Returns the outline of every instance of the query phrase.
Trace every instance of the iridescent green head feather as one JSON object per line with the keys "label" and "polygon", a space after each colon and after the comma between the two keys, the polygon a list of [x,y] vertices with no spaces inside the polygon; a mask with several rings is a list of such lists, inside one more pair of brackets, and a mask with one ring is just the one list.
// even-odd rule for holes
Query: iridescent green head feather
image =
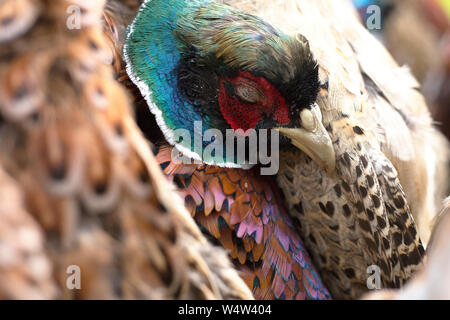
{"label": "iridescent green head feather", "polygon": [[[202,152],[210,142],[202,142],[199,149],[195,149],[195,136],[201,136],[209,129],[217,129],[225,135],[226,129],[271,129],[276,127],[301,128],[299,112],[314,105],[319,88],[318,77],[318,67],[312,56],[306,39],[301,36],[292,37],[283,33],[257,17],[242,12],[223,4],[208,0],[151,0],[144,3],[134,21],[128,29],[124,51],[128,74],[144,96],[167,141],[192,158],[224,166],[239,166],[234,159],[227,159],[225,154],[202,159]],[[191,141],[175,139],[174,131],[185,128],[191,135]],[[202,122],[201,130],[195,130],[194,122]]]}

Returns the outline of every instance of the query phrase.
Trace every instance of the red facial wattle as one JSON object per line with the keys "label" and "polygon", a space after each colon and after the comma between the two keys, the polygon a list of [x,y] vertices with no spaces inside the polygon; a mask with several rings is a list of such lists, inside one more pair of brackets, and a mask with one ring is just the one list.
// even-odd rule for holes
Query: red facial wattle
{"label": "red facial wattle", "polygon": [[[220,80],[219,103],[221,112],[225,119],[234,130],[241,129],[245,131],[249,129],[254,129],[258,122],[266,118],[270,118],[281,124],[286,124],[290,122],[289,115],[289,110],[284,99],[276,88],[264,78],[255,76],[247,72],[240,72],[235,78],[223,78]],[[260,92],[258,100],[254,103],[247,103],[229,94],[226,89],[225,84],[227,82],[234,86],[238,86],[242,85],[251,87]]]}

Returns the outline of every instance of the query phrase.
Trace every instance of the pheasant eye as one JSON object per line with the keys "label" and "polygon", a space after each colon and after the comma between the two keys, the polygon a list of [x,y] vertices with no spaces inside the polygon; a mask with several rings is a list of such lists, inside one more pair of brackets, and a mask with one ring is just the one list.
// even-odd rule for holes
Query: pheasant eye
{"label": "pheasant eye", "polygon": [[257,89],[248,85],[244,85],[240,84],[235,87],[235,92],[240,98],[249,103],[255,103],[259,101],[260,101],[263,96],[261,92]]}

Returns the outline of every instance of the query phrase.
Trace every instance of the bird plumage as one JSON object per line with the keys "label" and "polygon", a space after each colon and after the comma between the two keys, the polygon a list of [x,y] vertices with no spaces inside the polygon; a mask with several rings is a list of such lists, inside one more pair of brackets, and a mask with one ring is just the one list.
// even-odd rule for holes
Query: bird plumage
{"label": "bird plumage", "polygon": [[[441,190],[434,177],[439,170],[438,153],[445,150],[413,77],[395,63],[382,46],[373,40],[359,23],[348,2],[288,0],[271,7],[260,1],[227,1],[234,9],[212,1],[145,1],[140,12],[148,21],[131,23],[141,0],[109,1],[105,10],[99,2],[64,0],[54,2],[22,0],[12,16],[0,6],[0,17],[7,16],[8,33],[0,31],[0,139],[0,165],[6,173],[1,175],[0,198],[15,188],[18,196],[12,206],[0,206],[0,215],[10,216],[11,209],[23,212],[16,217],[36,240],[35,247],[20,247],[20,232],[2,234],[0,241],[19,258],[11,263],[0,256],[0,270],[14,273],[18,282],[29,286],[22,292],[7,282],[0,282],[0,294],[7,298],[27,297],[58,298],[252,298],[249,287],[257,298],[331,298],[355,298],[366,292],[367,266],[379,266],[384,287],[398,287],[411,277],[420,262],[423,251],[418,234],[427,239],[436,198]],[[187,165],[172,162],[169,132],[188,126],[195,119],[206,121],[222,130],[235,127],[275,128],[283,133],[278,177],[260,176],[257,168],[221,168],[203,163]],[[145,102],[138,97],[135,102],[138,121],[147,138],[156,143],[156,160],[134,121],[129,97],[114,77],[138,94],[123,70],[122,47],[127,38],[128,73],[158,116],[154,124],[150,113],[141,109]],[[71,291],[65,287],[67,265],[81,266],[83,290]],[[70,30],[67,25],[67,8],[74,3],[81,8],[81,29]],[[18,268],[36,261],[42,266],[38,275]],[[220,243],[229,253],[247,286],[229,263],[224,250],[210,243]],[[163,176],[158,163],[177,188],[183,203]],[[31,252],[36,259],[24,261],[24,252]],[[193,215],[208,239],[204,237],[189,215]],[[237,105],[253,112],[235,112]],[[11,225],[10,220],[3,219],[0,227]],[[150,24],[151,34],[142,29]],[[233,158],[229,164],[239,167]]]}
{"label": "bird plumage", "polygon": [[[441,142],[442,138],[433,127],[429,113],[423,98],[417,91],[418,84],[406,70],[398,67],[383,47],[371,37],[359,22],[356,15],[348,14],[352,10],[346,1],[320,1],[313,3],[305,1],[287,1],[270,10],[257,3],[251,3],[251,9],[263,18],[277,26],[282,26],[293,33],[302,30],[302,34],[309,40],[312,51],[320,66],[320,82],[326,86],[322,96],[319,92],[318,103],[321,109],[325,126],[332,125],[334,121],[346,122],[345,116],[348,116],[350,123],[349,130],[357,124],[365,133],[360,136],[375,147],[378,155],[392,163],[399,175],[401,186],[396,185],[398,190],[403,189],[422,236],[426,239],[429,235],[430,219],[436,212],[434,195],[438,188],[435,181],[435,168],[445,169],[433,156],[446,151],[446,146]],[[348,147],[354,152],[358,151],[358,145],[351,141],[343,142],[344,147],[340,150],[341,154]],[[298,203],[298,199],[292,199],[291,206]],[[242,7],[248,7],[247,2],[242,2]],[[358,135],[349,133],[350,137]],[[389,193],[382,192],[390,198]],[[287,196],[292,188],[286,191]]]}
{"label": "bird plumage", "polygon": [[379,266],[381,273],[381,282],[383,287],[399,287],[411,276],[420,262],[424,251],[402,188],[397,177],[396,170],[385,156],[364,138],[355,137],[354,130],[364,135],[359,126],[344,119],[340,121],[335,121],[329,131],[336,151],[336,176],[330,177],[301,153],[282,153],[278,181],[285,194],[291,213],[299,219],[301,233],[312,257],[334,297],[339,298],[357,298],[367,291],[368,266]]}
{"label": "bird plumage", "polygon": [[[417,83],[407,70],[399,68],[383,47],[374,40],[360,24],[356,15],[348,2],[331,3],[327,1],[310,2],[304,1],[285,1],[270,9],[262,2],[226,1],[234,7],[258,16],[283,32],[278,41],[285,37],[293,40],[300,31],[302,35],[296,40],[311,51],[319,66],[320,90],[316,101],[320,110],[311,108],[333,145],[333,153],[328,153],[326,157],[335,156],[336,173],[324,172],[313,153],[313,161],[303,152],[282,148],[280,170],[277,176],[278,183],[283,191],[288,209],[294,217],[299,217],[303,239],[333,296],[340,298],[357,298],[366,291],[367,267],[375,265],[381,268],[383,286],[398,287],[408,280],[420,264],[424,251],[418,231],[427,239],[429,232],[429,219],[435,211],[433,190],[437,190],[434,171],[438,164],[437,159],[432,157],[443,144],[431,142],[440,141],[423,98],[417,91]],[[152,78],[136,75],[148,72],[157,72],[154,65],[141,65],[135,69],[145,57],[140,41],[147,42],[147,49],[154,45],[152,38],[134,29],[141,21],[138,16],[131,28],[126,56],[135,54],[142,59],[128,59],[129,73],[152,105],[152,111],[175,121],[160,102],[149,97],[147,84],[152,88]],[[208,42],[209,37],[220,43],[220,28],[213,28],[219,19],[228,20],[228,9],[222,9],[223,15],[198,24],[196,34],[206,34],[197,42],[187,29],[185,37],[179,36],[187,44],[193,43],[198,56],[205,58],[214,46]],[[252,46],[265,51],[270,57],[274,56],[258,37],[248,41],[253,25],[248,25],[246,30],[238,30],[228,43],[227,52],[233,52],[233,46]],[[183,122],[217,116],[217,110],[198,112],[181,108]],[[207,1],[195,3],[183,17],[191,21],[208,10],[201,7],[216,6]],[[208,66],[209,60],[203,64],[213,73],[221,77],[221,72],[227,65],[225,61],[216,61]],[[152,12],[160,13],[158,1],[148,1],[142,10],[142,14],[151,17]],[[165,26],[171,35],[177,34],[178,19]],[[171,61],[160,70],[164,74],[173,69],[180,60]],[[265,75],[262,71],[258,73],[276,83],[270,76],[272,69]],[[184,55],[188,47],[182,44],[177,47]],[[289,137],[290,131],[280,126],[279,131]],[[172,79],[166,82],[172,90],[176,90]],[[302,107],[291,113],[301,117]],[[224,119],[229,123],[226,113],[219,109]],[[149,48],[148,54],[162,54]],[[306,124],[301,121],[292,125],[301,127]],[[168,51],[173,53],[173,38]],[[281,52],[287,53],[282,47],[277,47]],[[184,3],[175,1],[174,6]],[[182,184],[181,190],[189,188]],[[297,138],[290,137],[294,144]],[[414,218],[420,223],[417,228]],[[423,181],[419,188],[417,181]]]}
{"label": "bird plumage", "polygon": [[[203,152],[208,144],[203,140],[200,152],[195,149],[195,138],[210,129],[219,130],[224,137],[227,129],[258,129],[267,128],[274,124],[289,126],[300,121],[295,116],[299,110],[310,107],[314,102],[318,93],[317,67],[310,53],[306,40],[300,36],[290,37],[272,27],[260,19],[214,1],[165,1],[145,1],[128,30],[124,51],[128,74],[146,99],[167,141],[194,159],[213,164],[236,167],[241,165],[228,158],[226,151],[207,160]],[[190,137],[178,141],[175,132],[180,129],[187,130]],[[252,96],[257,101],[249,101],[248,95]],[[244,107],[249,112],[240,112]],[[200,127],[194,122],[202,122]]]}
{"label": "bird plumage", "polygon": [[49,299],[55,296],[56,286],[52,277],[52,272],[50,259],[46,253],[44,245],[44,238],[40,227],[28,212],[27,212],[23,203],[23,194],[20,187],[14,179],[5,172],[2,167],[0,170],[0,229],[1,233],[0,240],[1,247],[0,262],[0,298],[4,299],[8,298],[13,299]]}
{"label": "bird plumage", "polygon": [[[14,1],[1,1],[0,18],[13,7],[13,13],[4,24],[9,24],[9,30],[0,29],[0,141],[0,227],[3,231],[0,237],[0,269],[2,274],[0,297],[6,299],[40,298],[47,299],[252,299],[251,293],[232,266],[223,250],[210,244],[202,235],[171,186],[166,181],[151,152],[151,146],[143,137],[134,120],[128,94],[114,78],[112,70],[113,55],[111,39],[103,33],[103,2],[69,0],[47,1]],[[79,8],[79,27],[71,29],[68,24],[68,8]],[[78,266],[81,288],[70,289],[68,279]],[[28,19],[31,12],[37,12],[35,19]]]}
{"label": "bird plumage", "polygon": [[171,181],[176,184],[189,211],[209,237],[229,251],[248,286],[252,289],[256,299],[326,299],[330,296],[304,247],[303,243],[296,231],[277,191],[275,180],[270,177],[261,177],[256,169],[245,170],[237,168],[221,168],[216,166],[175,164],[172,160],[171,147],[163,144],[157,152],[157,160]]}
{"label": "bird plumage", "polygon": [[[156,0],[145,2],[128,30],[124,52],[128,73],[146,99],[167,141],[173,145],[185,155],[198,158],[191,146],[191,138],[184,146],[175,142],[172,131],[183,128],[188,130],[194,137],[194,121],[203,121],[203,130],[216,128],[225,134],[225,129],[251,129],[265,120],[245,121],[246,117],[257,114],[258,110],[237,115],[234,108],[228,109],[223,105],[235,105],[237,100],[253,98],[239,96],[242,82],[252,95],[254,87],[260,86],[256,99],[264,94],[268,110],[274,113],[274,122],[284,117],[274,109],[285,103],[296,110],[285,111],[291,115],[313,103],[318,90],[317,67],[308,49],[306,39],[300,36],[294,37],[287,36],[256,17],[212,1],[187,1],[169,2]],[[194,203],[186,203],[192,214],[207,233],[229,250],[237,265],[244,273],[244,278],[256,297],[262,299],[325,299],[330,297],[302,244],[289,216],[285,212],[281,199],[271,188],[276,188],[273,180],[256,175],[257,168],[248,171],[238,168],[223,169],[198,165],[176,165],[171,162],[172,150],[163,145],[162,150],[157,156],[170,179],[176,182],[186,201],[194,198]],[[278,89],[284,102],[272,98],[268,92],[277,93]],[[203,162],[224,165],[223,160],[216,158],[213,162],[203,158]],[[191,95],[182,90],[185,83],[192,90],[199,90]],[[258,104],[242,102],[249,108],[258,108]],[[231,165],[240,167],[232,158]],[[204,106],[197,101],[211,103]],[[275,106],[269,104],[274,99]],[[293,98],[287,95],[288,90]]]}
{"label": "bird plumage", "polygon": [[402,288],[398,290],[380,290],[366,295],[363,299],[373,300],[378,299],[391,300],[395,299],[400,300],[445,300],[450,298],[449,284],[450,280],[447,273],[450,261],[450,250],[448,238],[448,233],[450,229],[450,197],[444,201],[442,210],[437,215],[433,229],[432,236],[427,251],[427,256],[423,265],[414,277]]}
{"label": "bird plumage", "polygon": [[[418,0],[411,0],[391,1],[366,1],[381,7],[383,25],[381,30],[375,30],[382,38],[383,43],[398,63],[406,68],[410,68],[411,72],[420,84],[414,85],[425,97],[432,115],[435,122],[435,127],[449,137],[448,131],[446,107],[446,96],[448,97],[448,85],[445,52],[446,40],[444,35],[450,25],[450,21],[445,12],[445,1],[434,0],[430,1]],[[420,180],[424,180],[435,175],[435,182],[428,184],[432,186],[436,185],[436,189],[429,192],[435,195],[434,203],[427,203],[428,199],[424,201],[424,192],[421,184],[410,183],[401,177],[402,183],[407,193],[415,192],[408,198],[420,230],[422,238],[426,243],[429,236],[431,221],[448,189],[448,168],[449,159],[447,141],[440,135],[429,131],[424,140],[413,134],[417,165],[409,166],[406,172],[417,171],[427,172]],[[434,175],[432,165],[426,170],[420,169],[427,164],[423,162],[436,163],[438,169]],[[427,151],[427,144],[437,151]],[[390,8],[386,14],[382,14],[384,8]],[[438,158],[436,159],[427,159],[424,155]],[[418,211],[424,212],[424,215],[417,215]],[[403,136],[409,135],[405,130]],[[401,173],[404,177],[408,174]]]}

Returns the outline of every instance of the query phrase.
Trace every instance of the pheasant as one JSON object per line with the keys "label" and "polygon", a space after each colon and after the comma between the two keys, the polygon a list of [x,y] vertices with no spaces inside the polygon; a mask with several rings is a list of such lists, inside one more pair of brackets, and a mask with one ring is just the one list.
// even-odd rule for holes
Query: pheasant
{"label": "pheasant", "polygon": [[[207,241],[164,176],[151,152],[151,148],[136,125],[127,91],[114,79],[111,65],[113,61],[109,39],[103,31],[104,2],[75,0],[7,0],[0,3],[0,288],[0,299],[253,299],[252,294],[230,262],[225,251]],[[78,269],[79,283],[70,281],[70,275]]]}
{"label": "pheasant", "polygon": [[[375,264],[380,269],[382,287],[399,287],[410,278],[420,264],[424,251],[418,232],[427,237],[430,217],[435,205],[434,191],[438,192],[434,175],[439,163],[431,156],[444,146],[438,132],[434,129],[423,97],[416,91],[417,83],[407,71],[398,67],[382,46],[364,30],[349,3],[345,1],[283,1],[274,6],[254,1],[165,1],[145,1],[128,29],[123,50],[128,74],[146,101],[150,111],[140,119],[145,134],[157,145],[157,158],[168,178],[176,184],[189,210],[208,237],[226,247],[256,298],[328,298],[329,294],[320,279],[319,274],[334,298],[357,298],[366,292],[367,268]],[[209,143],[213,143],[231,129],[250,141],[247,130],[280,134],[280,165],[276,177],[261,175],[261,164],[249,167],[250,154],[260,155],[261,147],[244,149],[247,158],[240,162],[224,150],[207,153],[208,143],[195,143],[196,137],[207,135]]]}

